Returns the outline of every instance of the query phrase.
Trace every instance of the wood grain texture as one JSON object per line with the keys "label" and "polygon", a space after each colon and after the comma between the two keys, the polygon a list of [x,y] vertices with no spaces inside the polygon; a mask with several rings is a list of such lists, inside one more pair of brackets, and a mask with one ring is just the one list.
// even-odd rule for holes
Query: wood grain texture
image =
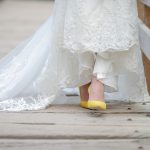
{"label": "wood grain texture", "polygon": [[150,95],[150,61],[144,53],[142,53],[143,61],[144,65],[144,69],[146,77],[147,85],[149,93]]}
{"label": "wood grain texture", "polygon": [[150,146],[149,147],[150,140],[128,139],[122,140],[117,139],[111,140],[81,140],[75,139],[73,140],[7,140],[0,140],[0,149],[5,150],[20,150],[20,146],[21,148],[21,150],[41,150],[45,149],[45,150],[49,149],[56,150],[76,150],[74,149],[81,150],[127,150],[125,149],[132,150],[136,150],[140,149],[149,150]]}
{"label": "wood grain texture", "polygon": [[78,148],[79,149],[91,149],[96,150],[100,148],[100,147],[104,150],[114,149],[119,150],[128,148],[128,150],[141,149],[150,149],[150,103],[142,103],[109,103],[109,108],[105,111],[95,110],[91,110],[82,108],[78,105],[71,105],[67,104],[61,105],[52,105],[48,108],[44,110],[36,111],[12,112],[0,112],[0,149],[5,150],[18,150],[21,146],[22,150],[27,149],[35,150],[36,149],[45,149],[52,148],[53,150],[58,149],[66,150],[69,149],[73,150]]}
{"label": "wood grain texture", "polygon": [[31,150],[40,149],[47,149],[49,148],[54,150],[57,149],[65,150],[86,149],[86,150],[90,149],[99,150],[100,148],[104,150],[122,150],[126,149],[131,150],[141,149],[150,150],[150,103],[144,103],[109,103],[109,108],[105,111],[95,110],[91,110],[82,108],[78,105],[52,105],[48,108],[44,110],[34,111],[12,112],[0,112],[0,150],[17,150],[21,148],[23,150],[27,149]]}
{"label": "wood grain texture", "polygon": [[15,113],[10,113],[2,112],[0,116],[0,129],[4,129],[0,131],[0,138],[8,138],[37,139],[80,139],[93,139],[91,138],[97,139],[124,138],[137,138],[141,139],[146,138],[150,138],[150,103],[144,103],[126,104],[118,104],[112,103],[110,108],[106,111],[94,110],[84,109],[77,105],[53,105],[46,110],[42,111],[27,112]]}
{"label": "wood grain texture", "polygon": [[120,139],[122,140],[117,139],[107,140],[82,140],[75,139],[71,140],[0,140],[0,149],[5,150],[20,150],[21,147],[21,150],[48,150],[46,149],[55,150],[76,150],[74,149],[81,150],[128,150],[139,150],[141,149],[148,150],[150,149],[149,142],[150,144],[150,140],[136,139]]}

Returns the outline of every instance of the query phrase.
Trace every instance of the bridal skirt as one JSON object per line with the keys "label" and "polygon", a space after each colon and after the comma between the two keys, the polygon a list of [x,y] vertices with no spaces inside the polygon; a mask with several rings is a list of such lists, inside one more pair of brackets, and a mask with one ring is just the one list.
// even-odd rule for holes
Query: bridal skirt
{"label": "bridal skirt", "polygon": [[7,55],[0,60],[0,111],[10,111],[33,110],[43,109],[50,105],[64,88],[74,88],[90,82],[93,75],[104,84],[105,94],[106,100],[135,101],[140,101],[144,100],[144,95],[147,94],[147,88],[144,71],[141,51],[139,41],[139,27],[136,0],[128,0],[124,1],[120,0],[83,0],[55,0],[54,8],[52,14],[34,34],[18,46]]}

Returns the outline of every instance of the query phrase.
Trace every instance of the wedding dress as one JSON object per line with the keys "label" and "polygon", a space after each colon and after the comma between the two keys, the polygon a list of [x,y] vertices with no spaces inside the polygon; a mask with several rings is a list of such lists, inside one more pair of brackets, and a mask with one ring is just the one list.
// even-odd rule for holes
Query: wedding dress
{"label": "wedding dress", "polygon": [[143,100],[145,92],[147,93],[144,71],[139,42],[138,27],[139,29],[136,0],[55,0],[55,2],[52,15],[46,20],[36,32],[36,33],[18,46],[7,55],[0,60],[0,111],[10,111],[33,110],[46,108],[64,88],[73,88],[87,83],[91,80],[91,76],[93,72],[93,63],[95,59],[95,54],[98,54],[99,57],[112,62],[114,67],[112,72],[97,74],[96,75],[100,75],[102,80],[108,77],[117,76],[118,84],[116,91],[110,85],[110,89],[105,88],[105,95],[108,100],[134,101]]}

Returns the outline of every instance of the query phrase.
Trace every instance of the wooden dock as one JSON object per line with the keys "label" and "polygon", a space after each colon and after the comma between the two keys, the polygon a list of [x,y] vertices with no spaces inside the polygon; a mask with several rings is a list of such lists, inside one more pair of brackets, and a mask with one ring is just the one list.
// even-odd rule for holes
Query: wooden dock
{"label": "wooden dock", "polygon": [[62,150],[76,150],[74,149],[83,150],[85,149],[88,150],[136,150],[140,149],[149,150],[150,148],[150,103],[143,102],[145,103],[135,103],[131,104],[127,103],[109,103],[107,111],[91,110],[82,108],[77,104],[68,104],[50,105],[50,107],[44,110],[36,111],[26,111],[17,113],[13,112],[1,112],[0,117],[0,150],[35,150],[39,149]]}

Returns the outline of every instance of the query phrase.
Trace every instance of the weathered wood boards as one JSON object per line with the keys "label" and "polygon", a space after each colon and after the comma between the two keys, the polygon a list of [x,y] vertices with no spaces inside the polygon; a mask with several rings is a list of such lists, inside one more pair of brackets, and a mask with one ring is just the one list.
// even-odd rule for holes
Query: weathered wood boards
{"label": "weathered wood boards", "polygon": [[124,140],[85,140],[79,140],[73,139],[75,140],[8,140],[10,141],[2,140],[0,142],[0,149],[7,150],[20,150],[20,148],[23,150],[45,150],[49,149],[56,150],[75,150],[73,149],[82,150],[127,150],[125,149],[132,150],[141,150],[139,149],[149,150],[149,146],[150,140],[138,140],[134,139]]}
{"label": "weathered wood boards", "polygon": [[82,140],[74,139],[72,140],[0,140],[0,149],[3,150],[44,150],[149,150],[150,148],[149,146],[150,140],[138,139],[114,139],[110,140],[106,139],[98,140]]}
{"label": "weathered wood boards", "polygon": [[144,103],[129,103],[125,104],[121,103],[109,103],[107,111],[91,110],[82,108],[78,105],[51,105],[48,109],[39,111],[28,111],[16,113],[14,112],[0,112],[0,150],[18,150],[21,148],[23,150],[27,149],[32,150],[38,149],[69,150],[79,149],[86,150],[90,149],[97,150],[101,149],[106,150],[118,150],[122,149],[135,150],[139,149],[150,150],[150,103]]}

